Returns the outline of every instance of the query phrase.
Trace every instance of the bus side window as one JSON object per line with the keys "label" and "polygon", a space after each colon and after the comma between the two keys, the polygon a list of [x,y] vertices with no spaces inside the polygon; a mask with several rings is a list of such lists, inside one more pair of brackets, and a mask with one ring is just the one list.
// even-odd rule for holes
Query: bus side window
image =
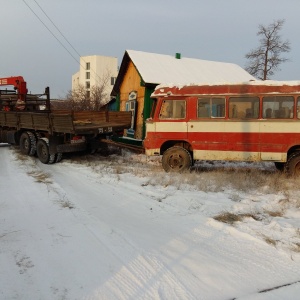
{"label": "bus side window", "polygon": [[272,118],[272,116],[273,112],[271,108],[267,108],[265,111],[265,118]]}
{"label": "bus side window", "polygon": [[224,118],[225,116],[225,98],[218,97],[214,97],[210,98],[206,97],[208,98],[199,98],[197,104],[198,108],[197,109],[197,118]]}
{"label": "bus side window", "polygon": [[257,119],[259,114],[259,98],[255,96],[256,97],[246,96],[240,96],[236,97],[230,97],[229,100],[229,118],[234,119],[245,119],[243,118],[252,119]]}
{"label": "bus side window", "polygon": [[269,118],[282,119],[289,119],[294,117],[294,98],[291,96],[265,96],[267,97],[263,97],[263,109],[264,113],[263,117],[267,119]]}
{"label": "bus side window", "polygon": [[209,117],[207,108],[203,105],[199,105],[198,108],[198,117],[200,118],[204,118]]}

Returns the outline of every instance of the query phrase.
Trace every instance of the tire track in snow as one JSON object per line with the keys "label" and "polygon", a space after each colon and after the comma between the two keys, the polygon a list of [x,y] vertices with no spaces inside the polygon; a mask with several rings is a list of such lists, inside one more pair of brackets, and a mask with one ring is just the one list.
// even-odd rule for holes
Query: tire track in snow
{"label": "tire track in snow", "polygon": [[[250,291],[257,291],[257,289],[263,289],[288,282],[292,282],[297,281],[300,277],[300,271],[298,263],[292,260],[283,252],[280,253],[273,247],[260,240],[227,225],[220,224],[216,221],[211,219],[207,222],[206,226],[195,228],[192,237],[195,243],[201,244],[201,249],[206,249],[203,253],[211,253],[211,257],[206,258],[216,260],[220,264],[220,268],[227,268],[232,276],[236,277],[235,280],[242,290],[246,288]],[[291,274],[287,279],[280,274]],[[248,276],[251,274],[259,274],[259,276]],[[217,229],[217,232],[211,229],[213,228]],[[227,239],[231,239],[229,243]],[[265,279],[262,282],[261,278]],[[219,230],[222,234],[218,233]],[[243,254],[243,249],[245,249]]]}
{"label": "tire track in snow", "polygon": [[[117,230],[109,224],[104,222],[92,212],[86,209],[77,203],[75,203],[75,209],[71,212],[81,225],[85,227],[86,229],[101,246],[106,248],[116,259],[122,266],[111,278],[92,295],[84,299],[107,299],[111,298],[124,299],[136,299],[140,298],[145,299],[196,299],[186,288],[182,282],[177,279],[177,275],[173,273],[158,257],[150,253],[145,249],[138,248],[127,238],[125,233]],[[64,197],[65,201],[70,201],[67,198],[68,192],[56,179],[55,175],[51,177],[54,180],[49,189],[58,195],[59,198]],[[41,165],[39,169],[43,170],[45,166]],[[116,187],[110,183],[111,189]],[[55,168],[52,168],[52,172],[55,173]],[[137,192],[131,190],[132,194]]]}
{"label": "tire track in snow", "polygon": [[[123,266],[104,284],[94,293],[85,299],[105,299],[109,298],[126,299],[130,298],[157,299],[196,299],[172,271],[155,255],[144,249],[139,249],[126,237],[125,233],[118,231],[103,221],[76,203],[79,214],[78,223],[84,225],[88,231],[92,233],[99,243],[108,249]],[[192,238],[194,244],[199,245],[199,254],[210,260],[230,269],[232,277],[237,281],[237,285],[242,285],[236,290],[257,290],[257,287],[262,288],[276,284],[288,281],[295,281],[295,275],[299,275],[299,271],[293,263],[288,263],[285,255],[274,255],[275,249],[263,242],[226,225],[215,225],[218,223],[210,223],[200,228],[195,228]],[[51,186],[58,196],[69,194],[56,180]],[[254,276],[249,276],[248,272],[259,272],[264,274],[264,282],[259,282]],[[241,255],[242,251],[246,246],[252,250],[253,256],[247,255]],[[282,279],[280,269],[284,267],[284,273],[291,273],[290,278]],[[224,244],[224,238],[231,240]],[[193,286],[200,282],[195,279]],[[74,215],[78,215],[75,210]],[[241,245],[242,241],[246,245]],[[225,245],[230,244],[230,248]],[[247,278],[247,282],[242,281]]]}
{"label": "tire track in snow", "polygon": [[[89,215],[84,223],[86,228],[102,246],[106,247],[109,252],[114,255],[116,259],[122,264],[122,267],[102,286],[92,295],[84,299],[88,299],[121,299],[196,299],[177,278],[159,258],[143,249],[139,248],[126,238],[123,233],[117,232],[109,226],[94,216]],[[96,227],[100,230],[95,231]]]}

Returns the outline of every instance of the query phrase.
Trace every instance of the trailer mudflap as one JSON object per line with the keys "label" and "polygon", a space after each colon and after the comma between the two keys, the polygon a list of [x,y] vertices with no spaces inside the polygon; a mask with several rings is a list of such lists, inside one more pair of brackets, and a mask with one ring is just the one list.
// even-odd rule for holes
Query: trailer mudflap
{"label": "trailer mudflap", "polygon": [[52,154],[56,154],[57,153],[62,151],[58,151],[57,148],[58,145],[62,145],[64,142],[64,138],[61,136],[50,136],[49,139],[49,152],[52,156]]}
{"label": "trailer mudflap", "polygon": [[85,143],[75,143],[73,144],[61,144],[56,146],[56,152],[54,153],[59,153],[76,152],[85,151],[87,148],[87,144]]}
{"label": "trailer mudflap", "polygon": [[17,144],[18,143],[17,132],[16,130],[12,131],[13,130],[0,130],[0,143],[1,143]]}

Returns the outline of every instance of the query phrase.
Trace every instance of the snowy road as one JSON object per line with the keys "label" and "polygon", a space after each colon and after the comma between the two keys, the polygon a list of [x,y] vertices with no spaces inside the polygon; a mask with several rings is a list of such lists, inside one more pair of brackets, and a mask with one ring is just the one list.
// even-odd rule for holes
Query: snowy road
{"label": "snowy road", "polygon": [[[67,160],[55,165],[43,165],[34,158],[23,157],[7,146],[0,147],[0,299],[28,299],[55,300],[66,299],[221,299],[300,299],[300,253],[292,253],[278,249],[256,237],[229,225],[215,221],[211,216],[232,205],[228,195],[219,193],[206,193],[194,190],[179,190],[175,188],[145,184],[145,180],[131,174],[102,174],[85,164],[72,164]],[[259,291],[283,285],[288,285],[265,293]]]}

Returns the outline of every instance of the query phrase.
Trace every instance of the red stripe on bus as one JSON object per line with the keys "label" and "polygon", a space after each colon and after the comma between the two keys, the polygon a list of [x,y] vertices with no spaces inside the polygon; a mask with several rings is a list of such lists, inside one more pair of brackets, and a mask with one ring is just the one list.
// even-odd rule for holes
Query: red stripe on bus
{"label": "red stripe on bus", "polygon": [[171,140],[174,141],[178,140],[187,142],[192,145],[193,150],[213,150],[226,151],[267,152],[285,152],[293,146],[300,145],[300,133],[262,133],[254,132],[250,133],[234,132],[198,132],[188,133],[179,132],[181,133],[173,132],[148,132],[144,143],[145,149],[156,149],[161,147],[166,142]]}

